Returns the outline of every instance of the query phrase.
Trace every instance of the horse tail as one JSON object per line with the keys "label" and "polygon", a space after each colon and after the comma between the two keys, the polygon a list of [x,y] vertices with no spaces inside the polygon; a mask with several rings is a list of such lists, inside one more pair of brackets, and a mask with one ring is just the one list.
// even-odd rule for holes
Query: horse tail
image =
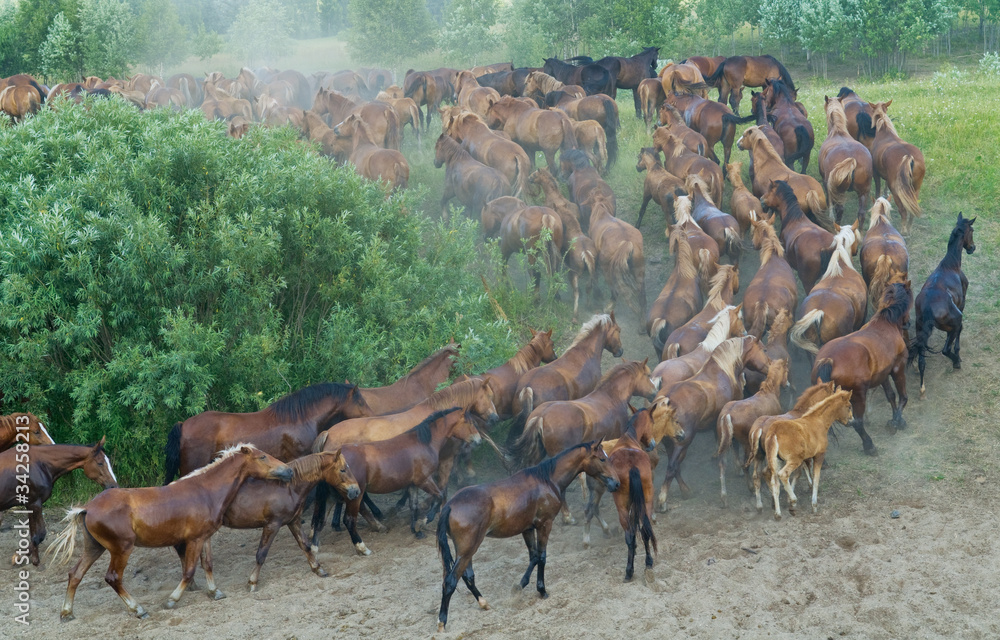
{"label": "horse tail", "polygon": [[916,334],[912,342],[908,347],[908,364],[912,363],[918,356],[923,356],[929,353],[938,353],[940,352],[929,347],[928,342],[935,325],[932,311],[929,305],[925,305],[915,318]]}
{"label": "horse tail", "polygon": [[520,403],[522,409],[514,417],[508,431],[506,444],[508,451],[516,441],[522,435],[528,419],[534,408],[534,390],[529,386],[521,390],[517,395],[517,399]]}
{"label": "horse tail", "polygon": [[185,101],[184,108],[190,108],[194,107],[191,92],[188,86],[189,83],[186,77],[181,76],[178,80],[178,87]]}
{"label": "horse tail", "polygon": [[[825,208],[823,207],[819,198],[819,192],[815,190],[811,190],[806,193],[806,202],[810,212],[817,225],[835,235],[839,230]],[[824,255],[824,260],[828,263],[829,259],[829,255]],[[832,256],[832,250],[827,252]],[[823,268],[825,272],[826,267],[824,264]]]}
{"label": "horse tail", "polygon": [[402,162],[396,162],[394,166],[394,173],[393,190],[402,190],[407,189],[409,177],[409,167],[404,158],[403,158]]}
{"label": "horse tail", "polygon": [[165,470],[164,485],[169,484],[175,477],[179,475],[180,463],[180,448],[183,422],[176,422],[168,434],[167,441],[164,449],[165,461]]}
{"label": "horse tail", "polygon": [[514,180],[512,181],[513,191],[513,197],[522,198],[528,187],[527,180],[530,173],[530,166],[525,166],[524,159],[522,156],[514,155]]}
{"label": "horse tail", "polygon": [[748,445],[746,454],[746,458],[743,465],[744,469],[748,468],[758,455],[760,438],[763,430],[755,425],[751,429],[748,435]]}
{"label": "horse tail", "polygon": [[559,245],[555,239],[556,230],[557,226],[561,227],[561,221],[555,216],[550,214],[546,214],[542,216],[541,222],[542,228],[550,230],[550,236],[547,242],[547,246],[546,257],[549,270],[549,275],[553,275],[558,271],[562,258]]}
{"label": "horse tail", "polygon": [[560,149],[563,152],[578,148],[578,143],[571,122],[567,116],[563,116],[561,119],[561,124],[563,132],[563,137]]}
{"label": "horse tail", "polygon": [[726,227],[724,230],[724,237],[725,237],[727,253],[735,259],[737,264],[744,247],[738,231],[730,227]]}
{"label": "horse tail", "polygon": [[858,137],[869,137],[874,138],[876,134],[876,131],[873,125],[871,115],[862,111],[857,114],[855,119],[858,127]]}
{"label": "horse tail", "polygon": [[884,289],[895,271],[891,257],[884,254],[878,257],[876,264],[869,283],[869,301],[872,307],[874,313],[878,308]]}
{"label": "horse tail", "polygon": [[666,320],[663,318],[657,318],[650,327],[650,335],[652,339],[654,348],[659,355],[663,353],[665,335],[664,337],[661,333],[666,326]]}
{"label": "horse tail", "polygon": [[[596,155],[603,168],[602,173],[606,175],[612,163],[609,153],[610,145],[609,147],[607,135],[596,135],[595,142]],[[614,155],[617,157],[617,140],[615,137]],[[604,133],[602,129],[600,133]]]}
{"label": "horse tail", "polygon": [[639,284],[632,271],[632,260],[636,250],[635,244],[627,241],[619,244],[610,257],[611,270],[609,274],[613,282],[609,284],[614,290],[627,292],[629,302],[635,305],[634,309],[638,309]]}
{"label": "horse tail", "polygon": [[657,542],[646,507],[646,501],[640,472],[637,467],[632,466],[629,471],[629,499],[628,520],[630,529],[634,532],[638,530],[644,541],[649,541],[652,545],[654,552],[658,552]]}
{"label": "horse tail", "polygon": [[834,193],[834,188],[839,186],[845,190],[851,185],[853,174],[857,166],[857,161],[854,157],[849,157],[836,164],[830,171],[827,177],[827,190],[828,194]]}
{"label": "horse tail", "polygon": [[675,342],[666,346],[664,353],[664,359],[667,360],[671,359],[676,358],[680,355],[680,343]]}
{"label": "horse tail", "polygon": [[63,521],[68,523],[65,529],[53,540],[53,544],[47,549],[45,555],[53,557],[53,565],[63,565],[67,563],[75,551],[76,539],[76,532],[81,523],[83,523],[87,512],[85,508],[79,507],[74,507],[67,510],[66,515]]}
{"label": "horse tail", "polygon": [[[824,315],[824,311],[820,309],[813,309],[807,313],[797,322],[793,326],[789,332],[789,337],[793,343],[803,350],[816,355],[820,349],[818,345],[819,339],[818,335],[816,343],[807,340],[804,335],[812,325],[821,325]],[[819,329],[817,326],[817,334],[819,334]]]}
{"label": "horse tail", "polygon": [[385,138],[386,148],[396,150],[400,150],[400,127],[398,117],[394,110],[390,107],[385,111],[387,122],[387,129]]}
{"label": "horse tail", "polygon": [[703,248],[698,250],[699,262],[698,276],[700,280],[705,283],[709,283],[712,275],[710,272],[711,267],[715,264],[711,259],[711,254],[708,249]]}
{"label": "horse tail", "polygon": [[437,529],[437,545],[442,561],[445,577],[451,572],[455,563],[448,540],[448,536],[450,532],[450,518],[451,504],[446,504],[442,509],[440,513]]}
{"label": "horse tail", "polygon": [[604,108],[605,122],[605,129],[607,141],[607,163],[606,170],[610,170],[614,165],[618,156],[618,132],[620,128],[620,124],[618,111],[615,102],[610,100],[602,100]]}
{"label": "horse tail", "polygon": [[814,144],[813,137],[809,135],[808,131],[804,125],[797,125],[794,130],[796,141],[796,149],[795,153],[785,159],[786,166],[791,167],[794,162],[798,160],[802,160],[806,158],[811,154]]}
{"label": "horse tail", "polygon": [[528,420],[523,432],[510,449],[510,454],[519,464],[522,468],[536,463],[545,457],[546,452],[543,439],[543,418],[537,417]]}
{"label": "horse tail", "polygon": [[832,380],[833,366],[834,362],[832,358],[825,358],[817,361],[815,365],[815,369],[818,382],[828,382]]}
{"label": "horse tail", "polygon": [[899,180],[897,189],[893,193],[899,201],[902,207],[909,213],[914,216],[919,217],[922,213],[918,200],[916,188],[913,182],[913,173],[915,162],[913,155],[905,155],[899,168],[898,173]]}
{"label": "horse tail", "polygon": [[716,453],[713,457],[717,459],[722,457],[726,451],[730,449],[734,433],[734,429],[731,414],[727,413],[721,413],[717,419],[717,438],[719,442]]}
{"label": "horse tail", "polygon": [[713,73],[709,77],[704,78],[704,82],[709,85],[717,88],[720,84],[724,73],[724,69],[728,58],[721,63],[720,63]]}

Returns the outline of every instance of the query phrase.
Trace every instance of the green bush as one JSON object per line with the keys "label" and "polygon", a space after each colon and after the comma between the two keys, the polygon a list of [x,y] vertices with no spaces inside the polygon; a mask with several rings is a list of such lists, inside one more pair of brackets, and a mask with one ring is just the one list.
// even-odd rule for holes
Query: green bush
{"label": "green bush", "polygon": [[298,387],[327,380],[349,380],[366,385],[385,384],[453,336],[479,368],[493,366],[511,355],[522,337],[492,306],[479,276],[495,269],[476,247],[477,227],[469,220],[437,225],[412,211],[416,195],[385,196],[381,187],[333,165],[297,140],[293,131],[255,128],[241,141],[228,138],[221,123],[207,122],[199,111],[139,113],[121,100],[95,100],[79,106],[63,102],[16,127],[0,129],[0,301],[0,386],[4,412],[27,409],[49,418],[58,442],[93,442],[105,434],[125,485],[153,482],[160,477],[161,449],[170,424],[204,410],[253,411]]}

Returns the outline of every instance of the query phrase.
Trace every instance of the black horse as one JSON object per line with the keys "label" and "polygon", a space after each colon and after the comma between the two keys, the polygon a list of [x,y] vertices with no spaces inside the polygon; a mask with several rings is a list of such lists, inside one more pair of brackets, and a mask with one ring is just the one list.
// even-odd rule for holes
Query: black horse
{"label": "black horse", "polygon": [[518,68],[511,71],[503,71],[485,74],[476,78],[480,86],[494,88],[503,96],[521,97],[523,93],[527,76],[533,71],[539,71],[539,68],[524,67],[526,68]]}
{"label": "black horse", "polygon": [[543,72],[566,84],[573,84],[582,86],[588,95],[602,93],[614,97],[616,89],[617,68],[614,73],[604,67],[594,63],[587,63],[578,66],[555,58],[547,58],[542,69]]}
{"label": "black horse", "polygon": [[586,56],[578,56],[569,60],[578,64],[592,63],[603,67],[616,76],[616,85],[611,97],[616,98],[617,89],[632,89],[635,109],[637,118],[642,118],[641,107],[638,92],[638,86],[644,79],[656,77],[656,66],[660,47],[646,47],[642,52],[630,57],[623,57],[609,56],[596,61]]}

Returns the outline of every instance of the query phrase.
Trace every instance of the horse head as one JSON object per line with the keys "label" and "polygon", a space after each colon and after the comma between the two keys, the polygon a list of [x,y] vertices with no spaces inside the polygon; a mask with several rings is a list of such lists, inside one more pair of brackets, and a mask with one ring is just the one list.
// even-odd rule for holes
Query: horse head
{"label": "horse head", "polygon": [[106,489],[118,487],[117,480],[111,466],[111,462],[104,450],[105,440],[103,436],[97,444],[92,447],[83,463],[82,467],[86,476],[99,484]]}
{"label": "horse head", "polygon": [[341,448],[331,451],[320,452],[323,479],[349,500],[357,498],[360,494],[360,488],[357,480],[350,468],[346,458],[342,455]]}
{"label": "horse head", "polygon": [[685,437],[685,433],[677,418],[677,409],[671,402],[668,396],[663,395],[657,397],[649,407],[650,416],[652,420],[653,435],[658,443],[665,438],[671,438],[679,442]]}
{"label": "horse head", "polygon": [[603,437],[601,440],[593,441],[584,444],[581,448],[586,451],[581,470],[589,476],[596,478],[604,483],[608,491],[614,492],[621,486],[614,468],[610,463],[607,454],[601,446],[603,442]]}
{"label": "horse head", "polygon": [[552,338],[553,330],[536,332],[529,329],[532,334],[531,343],[535,345],[536,350],[538,351],[541,362],[545,363],[549,363],[557,359],[557,356]]}
{"label": "horse head", "polygon": [[974,238],[973,225],[977,217],[969,219],[964,218],[960,211],[956,225],[956,229],[961,229],[963,234],[962,243],[962,248],[970,255],[974,253],[976,249]]}

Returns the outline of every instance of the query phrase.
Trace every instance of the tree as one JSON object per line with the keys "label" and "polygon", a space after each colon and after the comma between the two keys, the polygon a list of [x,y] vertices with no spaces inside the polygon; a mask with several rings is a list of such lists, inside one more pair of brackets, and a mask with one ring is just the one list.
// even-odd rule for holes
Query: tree
{"label": "tree", "polygon": [[847,18],[842,9],[840,0],[802,0],[799,21],[799,40],[804,48],[816,59],[816,68],[827,79],[828,55],[841,47],[847,35]]}
{"label": "tree", "polygon": [[581,34],[587,53],[596,58],[606,55],[629,56],[649,46],[665,46],[676,37],[681,19],[679,2],[675,0],[666,1],[654,0],[612,0],[608,2],[598,0],[590,4],[590,14],[582,21]]}
{"label": "tree", "polygon": [[55,17],[50,27],[47,38],[40,46],[41,70],[46,79],[57,79],[69,81],[80,81],[83,77],[84,69],[81,46],[81,40],[78,33],[73,28],[64,13],[60,12]]}
{"label": "tree", "polygon": [[497,20],[497,0],[454,0],[450,6],[450,12],[444,26],[440,31],[439,47],[451,60],[470,66],[485,62],[485,57],[490,55],[496,49],[500,42],[499,34],[493,28]]}
{"label": "tree", "polygon": [[787,57],[790,45],[797,43],[800,24],[800,0],[761,0],[760,7],[759,27],[763,38],[778,43],[781,49],[781,58]]}
{"label": "tree", "polygon": [[182,61],[187,52],[186,34],[179,18],[178,12],[170,0],[144,0],[137,22],[138,42],[138,60],[151,68],[162,65],[171,65]]}
{"label": "tree", "polygon": [[360,62],[390,65],[398,63],[400,59],[409,58],[428,51],[434,46],[436,27],[423,0],[349,0],[348,10],[351,27],[348,33],[347,44],[352,57]]}
{"label": "tree", "polygon": [[291,51],[290,26],[285,6],[275,0],[261,0],[246,5],[239,12],[229,31],[229,48],[247,65],[253,67],[260,63],[267,65],[274,64],[281,56],[286,55]]}
{"label": "tree", "polygon": [[111,76],[124,77],[137,55],[136,19],[128,5],[120,0],[81,0],[78,12],[85,73],[103,78]]}

